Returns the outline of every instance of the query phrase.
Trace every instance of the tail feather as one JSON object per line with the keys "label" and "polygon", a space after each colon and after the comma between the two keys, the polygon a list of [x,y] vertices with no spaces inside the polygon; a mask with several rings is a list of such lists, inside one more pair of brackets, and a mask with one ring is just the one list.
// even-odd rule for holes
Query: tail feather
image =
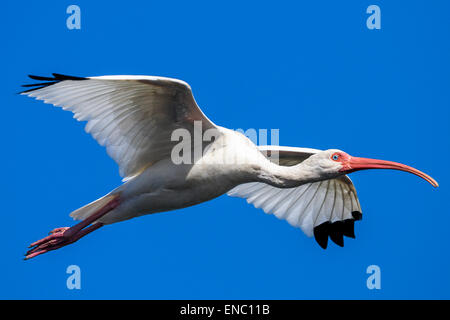
{"label": "tail feather", "polygon": [[108,194],[103,197],[96,200],[70,213],[70,217],[71,217],[75,220],[84,220],[96,212],[101,208],[103,207],[117,196],[116,194]]}

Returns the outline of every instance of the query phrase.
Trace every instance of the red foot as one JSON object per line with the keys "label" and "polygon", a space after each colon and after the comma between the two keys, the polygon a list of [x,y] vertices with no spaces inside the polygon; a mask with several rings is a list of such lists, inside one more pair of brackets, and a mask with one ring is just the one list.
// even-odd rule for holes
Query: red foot
{"label": "red foot", "polygon": [[103,226],[103,224],[96,221],[119,205],[120,201],[118,195],[114,195],[111,201],[110,201],[96,212],[84,220],[72,227],[57,228],[49,232],[48,236],[31,244],[25,258],[27,260],[49,251],[58,249],[74,242],[89,233]]}
{"label": "red foot", "polygon": [[29,259],[49,251],[57,249],[61,247],[69,244],[73,242],[69,236],[65,235],[66,231],[71,228],[58,228],[53,230],[49,233],[50,235],[44,238],[33,243],[29,246],[30,250],[27,251],[25,259]]}
{"label": "red foot", "polygon": [[49,232],[50,235],[44,238],[33,243],[29,246],[30,250],[27,251],[25,259],[26,260],[33,258],[48,251],[55,250],[75,242],[85,235],[101,227],[104,224],[96,223],[86,228],[81,230],[74,228],[65,227],[61,228],[57,228]]}
{"label": "red foot", "polygon": [[65,231],[70,228],[68,227],[63,227],[59,228],[56,228],[51,231],[48,233],[49,235],[59,232]]}

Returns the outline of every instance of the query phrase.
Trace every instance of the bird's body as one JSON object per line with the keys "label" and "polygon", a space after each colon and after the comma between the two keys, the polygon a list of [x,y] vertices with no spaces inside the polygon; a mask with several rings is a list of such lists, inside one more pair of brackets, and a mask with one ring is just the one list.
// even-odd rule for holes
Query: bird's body
{"label": "bird's body", "polygon": [[[223,128],[218,128],[221,136],[210,144],[200,160],[191,164],[174,164],[171,159],[164,159],[147,168],[141,174],[128,181],[110,193],[120,195],[122,204],[98,220],[103,223],[108,224],[132,218],[141,215],[178,209],[190,206],[213,199],[227,192],[241,183],[253,182],[255,178],[252,174],[255,167],[268,162],[251,141],[241,133]],[[231,158],[235,159],[236,163],[223,164],[222,159]],[[253,154],[253,159],[246,158],[246,162],[241,161],[243,156]]]}
{"label": "bird's body", "polygon": [[[109,194],[120,196],[121,204],[102,217],[99,222],[109,224],[125,220],[142,215],[179,209],[211,200],[224,194],[239,185],[247,183],[257,182],[273,184],[280,188],[286,188],[301,185],[301,181],[295,180],[293,185],[284,185],[275,177],[271,175],[271,169],[276,165],[266,158],[254,143],[242,133],[217,126],[217,139],[209,144],[205,149],[201,158],[194,163],[188,163],[174,164],[171,159],[164,159],[145,169],[142,173],[127,181]],[[78,211],[71,215],[77,217]]]}
{"label": "bird's body", "polygon": [[32,244],[26,258],[31,258],[74,242],[102,226],[148,214],[179,209],[207,201],[226,193],[231,196],[242,197],[255,206],[286,220],[292,225],[300,228],[309,236],[314,235],[321,247],[326,248],[328,237],[339,245],[343,246],[343,236],[354,237],[354,221],[361,219],[361,210],[354,186],[346,174],[359,170],[373,168],[402,170],[416,174],[437,187],[436,182],[429,176],[413,168],[393,162],[353,157],[339,150],[334,149],[323,151],[314,149],[272,146],[257,146],[243,134],[216,125],[207,118],[196,104],[189,86],[183,81],[168,78],[144,76],[109,76],[82,78],[54,74],[53,78],[34,76],[29,77],[45,82],[25,86],[33,88],[21,93],[73,112],[76,120],[87,121],[86,129],[100,144],[105,146],[109,155],[117,162],[125,182],[105,196],[71,213],[72,218],[82,221],[71,228],[57,228],[47,237]]}

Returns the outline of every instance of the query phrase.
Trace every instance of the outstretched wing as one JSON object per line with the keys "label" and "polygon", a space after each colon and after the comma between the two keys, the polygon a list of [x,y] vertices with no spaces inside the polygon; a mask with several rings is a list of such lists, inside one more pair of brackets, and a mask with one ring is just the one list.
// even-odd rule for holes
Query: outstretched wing
{"label": "outstretched wing", "polygon": [[216,126],[204,115],[196,103],[189,85],[182,81],[168,78],[148,76],[120,76],[76,77],[53,74],[54,77],[29,76],[30,78],[44,82],[23,86],[32,88],[20,93],[73,112],[76,119],[80,121],[87,121],[85,130],[95,138],[101,146],[105,146],[109,155],[118,163],[121,176],[126,180],[138,174],[147,167],[160,160],[170,156],[171,151],[175,142],[171,140],[171,133],[178,128],[185,128],[192,133],[194,121],[201,121],[203,131]]}
{"label": "outstretched wing", "polygon": [[[362,218],[361,210],[356,191],[351,180],[346,175],[338,178],[306,184],[295,188],[282,189],[274,187],[264,183],[250,183],[239,185],[227,193],[231,196],[245,198],[257,208],[261,208],[267,213],[271,213],[281,219],[287,220],[292,226],[301,228],[306,235],[313,236],[322,248],[327,248],[328,238],[342,247],[344,243],[343,236],[354,238],[354,222]],[[266,156],[270,156],[273,152],[278,152],[278,165],[291,166],[299,163],[320,150],[315,149],[267,146],[258,147]],[[277,157],[268,158],[272,160]]]}

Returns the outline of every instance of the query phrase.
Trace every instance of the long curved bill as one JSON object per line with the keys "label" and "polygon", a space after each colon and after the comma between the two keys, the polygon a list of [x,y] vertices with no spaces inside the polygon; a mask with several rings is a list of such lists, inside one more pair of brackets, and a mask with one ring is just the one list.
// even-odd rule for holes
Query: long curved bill
{"label": "long curved bill", "polygon": [[426,174],[412,167],[403,164],[390,161],[381,160],[365,158],[355,157],[351,157],[348,163],[348,168],[347,166],[348,171],[353,172],[358,170],[371,169],[390,169],[403,171],[411,173],[420,177],[427,181],[436,188],[440,185],[436,182],[433,178]]}

